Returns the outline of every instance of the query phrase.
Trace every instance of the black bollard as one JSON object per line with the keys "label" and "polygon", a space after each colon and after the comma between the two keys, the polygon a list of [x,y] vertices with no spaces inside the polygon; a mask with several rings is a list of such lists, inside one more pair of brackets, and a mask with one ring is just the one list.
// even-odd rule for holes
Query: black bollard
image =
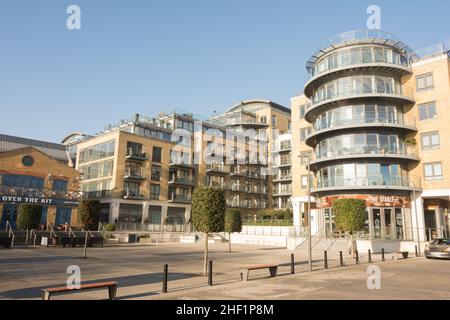
{"label": "black bollard", "polygon": [[294,254],[291,254],[291,274],[295,274],[295,265]]}
{"label": "black bollard", "polygon": [[359,264],[359,255],[358,250],[355,251],[356,257],[356,264]]}
{"label": "black bollard", "polygon": [[415,253],[416,257],[419,257],[417,244],[415,247]]}
{"label": "black bollard", "polygon": [[168,265],[166,264],[164,265],[163,280],[163,284],[162,293],[167,293],[168,291]]}
{"label": "black bollard", "polygon": [[368,253],[368,263],[372,263],[371,255],[371,251],[369,248]]}
{"label": "black bollard", "polygon": [[328,269],[328,264],[327,255],[327,251],[324,251],[324,268],[327,269]]}
{"label": "black bollard", "polygon": [[386,249],[382,248],[382,260],[384,263],[385,259],[385,250]]}
{"label": "black bollard", "polygon": [[343,267],[344,266],[343,253],[344,252],[340,251],[340,266]]}
{"label": "black bollard", "polygon": [[209,261],[208,272],[208,284],[209,286],[213,286],[213,261],[211,260]]}

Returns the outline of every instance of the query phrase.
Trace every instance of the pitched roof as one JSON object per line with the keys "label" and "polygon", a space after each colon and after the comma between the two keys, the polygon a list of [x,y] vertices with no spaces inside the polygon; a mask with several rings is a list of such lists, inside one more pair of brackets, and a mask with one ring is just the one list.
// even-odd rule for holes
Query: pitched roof
{"label": "pitched roof", "polygon": [[43,141],[24,138],[19,137],[0,134],[0,152],[15,150],[24,148],[28,147],[32,147],[46,154],[52,158],[56,160],[62,161],[66,163],[68,162],[67,148],[65,145]]}

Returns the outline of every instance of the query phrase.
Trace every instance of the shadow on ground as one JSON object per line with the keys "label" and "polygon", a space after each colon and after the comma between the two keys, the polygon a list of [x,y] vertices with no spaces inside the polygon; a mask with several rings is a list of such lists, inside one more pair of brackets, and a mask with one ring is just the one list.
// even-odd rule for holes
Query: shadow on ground
{"label": "shadow on ground", "polygon": [[[148,274],[144,274],[129,276],[108,278],[104,278],[83,282],[83,284],[87,284],[99,282],[105,282],[114,281],[118,283],[118,288],[128,287],[153,284],[158,283],[162,283],[163,277],[163,273],[150,273]],[[63,287],[67,285],[59,283],[60,284],[50,284],[44,287],[34,287],[24,288],[2,292],[0,292],[0,299],[24,299],[39,298],[42,294],[41,289],[52,287]],[[169,273],[169,281],[201,277],[201,274],[185,273]],[[131,298],[135,296],[128,296],[125,298]],[[137,297],[142,296],[140,295],[134,295]],[[150,293],[142,295],[151,295]]]}

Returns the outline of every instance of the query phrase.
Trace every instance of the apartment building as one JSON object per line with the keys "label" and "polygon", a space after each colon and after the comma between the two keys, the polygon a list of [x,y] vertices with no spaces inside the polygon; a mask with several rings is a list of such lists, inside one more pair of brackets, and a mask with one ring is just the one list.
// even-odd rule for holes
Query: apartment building
{"label": "apartment building", "polygon": [[[333,200],[343,198],[356,198],[365,200],[367,207],[366,234],[372,239],[388,239],[423,240],[448,235],[449,227],[448,201],[450,196],[448,178],[449,173],[445,153],[447,140],[444,126],[450,119],[447,110],[450,103],[450,68],[448,52],[441,46],[424,53],[415,52],[390,33],[366,30],[347,33],[334,37],[318,49],[307,63],[308,79],[302,95],[292,98],[293,136],[293,175],[301,179],[294,179],[293,192],[294,213],[296,225],[302,225],[306,204],[311,203],[313,233],[320,236],[331,236],[334,232],[332,205]],[[308,166],[313,174],[310,189],[308,187]],[[312,195],[314,199],[308,198],[308,190]]]}
{"label": "apartment building", "polygon": [[272,192],[271,165],[269,153],[273,145],[270,136],[290,131],[290,109],[269,101],[260,100],[242,101],[224,113],[204,120],[184,112],[161,113],[152,118],[135,115],[134,119],[124,120],[117,124],[107,126],[105,130],[93,137],[84,136],[76,144],[76,167],[82,174],[81,190],[91,198],[100,199],[103,207],[102,221],[141,223],[156,225],[169,224],[183,225],[189,222],[193,189],[203,186],[216,186],[224,188],[226,192],[227,205],[248,212],[272,207]]}

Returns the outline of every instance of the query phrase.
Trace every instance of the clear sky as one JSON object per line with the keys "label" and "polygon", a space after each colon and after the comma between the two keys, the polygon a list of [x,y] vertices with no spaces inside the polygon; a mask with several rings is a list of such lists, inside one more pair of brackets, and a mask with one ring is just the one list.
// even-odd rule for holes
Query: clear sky
{"label": "clear sky", "polygon": [[[441,42],[450,45],[450,0],[391,0],[387,1],[363,0],[318,1],[280,0],[62,0],[0,0],[0,133],[58,142],[68,133],[78,131],[92,134],[102,130],[105,125],[138,113],[152,115],[177,108],[208,116],[215,110],[220,112],[244,99],[265,98],[289,107],[290,98],[301,91],[305,81],[305,62],[319,44],[335,34],[366,28],[366,9],[371,3],[381,6],[382,29],[393,33],[416,50]],[[82,13],[81,30],[69,31],[66,27],[67,7],[72,4],[80,5]]]}

